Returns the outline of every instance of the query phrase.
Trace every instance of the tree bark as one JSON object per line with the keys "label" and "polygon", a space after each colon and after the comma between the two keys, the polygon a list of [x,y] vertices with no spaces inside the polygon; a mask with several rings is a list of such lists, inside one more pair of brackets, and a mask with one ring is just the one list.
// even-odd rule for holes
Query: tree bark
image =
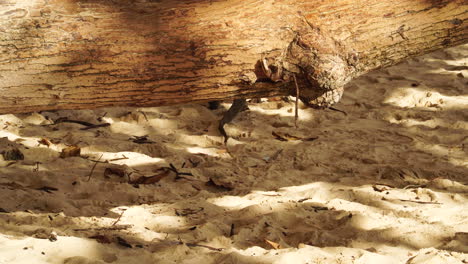
{"label": "tree bark", "polygon": [[108,106],[152,106],[247,97],[263,97],[289,94],[294,87],[293,74],[297,77],[301,90],[301,100],[313,107],[326,107],[340,100],[344,85],[352,79],[371,70],[392,65],[409,57],[468,42],[467,29],[468,5],[466,0],[335,0],[180,0],[176,1],[76,0],[2,0],[0,4],[0,113],[28,112],[45,110],[94,108]]}

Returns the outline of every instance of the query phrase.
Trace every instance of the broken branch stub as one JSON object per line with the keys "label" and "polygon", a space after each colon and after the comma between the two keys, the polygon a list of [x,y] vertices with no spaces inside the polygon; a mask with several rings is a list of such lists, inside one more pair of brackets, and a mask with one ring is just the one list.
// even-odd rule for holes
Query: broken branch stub
{"label": "broken branch stub", "polygon": [[[292,80],[294,74],[300,77],[302,85],[300,99],[308,106],[319,109],[330,107],[341,99],[346,84],[353,79],[372,70],[393,65],[410,57],[427,53],[438,48],[454,44],[454,42],[464,43],[468,41],[467,26],[462,24],[467,19],[468,5],[459,1],[442,1],[419,11],[406,10],[406,15],[417,13],[421,20],[412,21],[413,27],[403,24],[387,36],[383,34],[381,43],[376,43],[372,46],[359,43],[354,43],[348,39],[356,40],[363,37],[358,35],[344,40],[333,36],[333,33],[313,24],[303,17],[304,24],[298,26],[293,40],[288,47],[281,51],[275,50],[262,57],[258,64],[262,65],[263,75],[273,82],[283,82],[290,83],[287,87],[289,95],[294,95]],[[433,16],[429,19],[424,17],[430,15],[429,10],[440,12],[439,16],[446,15],[450,12],[446,9],[450,4],[459,5],[466,11],[453,12],[453,15],[462,17],[436,23],[444,23],[448,30],[446,38],[441,37],[444,33],[438,31],[439,38],[430,37],[425,31],[433,25],[426,27],[431,19],[436,20]],[[392,17],[395,12],[390,12],[383,15],[383,17]],[[426,40],[426,44],[421,44],[421,40]],[[362,50],[362,44],[368,49]],[[406,7],[411,10],[411,5]],[[424,29],[424,32],[418,31]]]}
{"label": "broken branch stub", "polygon": [[[349,53],[334,40],[326,35],[323,31],[310,25],[310,29],[302,34],[298,33],[289,46],[280,52],[276,51],[262,57],[261,62],[264,75],[274,82],[285,82],[292,83],[294,75],[298,76],[301,81],[301,94],[300,99],[307,105],[311,107],[320,109],[329,107],[339,101],[343,94],[345,84],[351,80],[356,74],[356,70],[355,66],[358,60],[358,56],[356,52]],[[295,94],[291,89],[290,94]]]}

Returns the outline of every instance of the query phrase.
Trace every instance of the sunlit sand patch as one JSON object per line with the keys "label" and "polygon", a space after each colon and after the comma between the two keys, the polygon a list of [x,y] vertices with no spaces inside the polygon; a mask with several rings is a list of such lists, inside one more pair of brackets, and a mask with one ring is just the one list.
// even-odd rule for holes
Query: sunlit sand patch
{"label": "sunlit sand patch", "polygon": [[[57,236],[61,243],[56,243],[51,251],[48,245],[43,244],[44,239],[30,238],[32,237],[22,238],[0,234],[0,261],[6,263],[25,264],[30,263],[33,258],[35,263],[104,263],[108,261],[111,262],[116,260],[116,255],[111,250],[96,242],[86,238],[63,236]],[[100,259],[104,262],[91,262],[93,259]],[[14,253],[21,250],[21,254],[16,254]]]}
{"label": "sunlit sand patch", "polygon": [[464,109],[468,108],[468,95],[452,96],[446,96],[438,92],[432,91],[421,91],[420,89],[410,88],[400,88],[395,90],[392,94],[388,95],[384,102],[393,105],[404,108],[418,107],[435,110],[442,109],[446,110],[451,109]]}
{"label": "sunlit sand patch", "polygon": [[467,121],[463,121],[449,122],[443,119],[439,118],[432,118],[428,120],[421,120],[413,118],[398,118],[398,119],[394,116],[388,118],[388,121],[395,124],[403,124],[403,125],[408,127],[415,126],[424,126],[433,129],[440,128],[444,128],[461,129],[468,130],[468,123]]}
{"label": "sunlit sand patch", "polygon": [[137,124],[120,121],[116,122],[114,122],[111,126],[111,131],[114,133],[119,133],[131,136],[144,136],[149,134],[150,130],[146,127],[142,127],[141,125]]}
{"label": "sunlit sand patch", "polygon": [[460,147],[455,148],[453,147],[446,146],[439,144],[428,145],[421,142],[416,142],[415,145],[418,149],[423,150],[436,155],[444,159],[445,159],[453,165],[468,168],[468,160],[465,151]]}
{"label": "sunlit sand patch", "polygon": [[[283,103],[283,105],[278,106],[277,109],[271,108],[273,109],[267,108],[265,108],[260,105],[249,105],[249,109],[254,112],[257,112],[266,115],[273,116],[277,115],[285,117],[289,117],[294,118],[295,114],[294,105],[293,103]],[[310,110],[309,112],[307,109],[303,109],[299,108],[298,113],[300,120],[307,121],[313,119],[313,115]],[[291,125],[294,125],[293,121]],[[278,102],[273,102],[276,103]]]}
{"label": "sunlit sand patch", "polygon": [[262,202],[261,201],[260,199],[255,199],[249,198],[245,196],[244,197],[234,196],[225,196],[217,198],[213,198],[206,200],[216,205],[227,209],[228,210],[237,210],[251,206],[256,205],[257,205]]}
{"label": "sunlit sand patch", "polygon": [[149,165],[164,164],[165,160],[161,158],[153,157],[140,153],[136,152],[127,152],[129,151],[121,152],[110,152],[94,151],[87,148],[83,148],[82,155],[88,155],[89,158],[93,160],[105,162],[106,161],[115,164],[131,166]]}
{"label": "sunlit sand patch", "polygon": [[211,156],[216,157],[230,158],[230,156],[228,152],[227,154],[227,150],[218,148],[212,148],[194,147],[188,147],[187,150],[189,153],[198,154],[202,154]]}
{"label": "sunlit sand patch", "polygon": [[204,148],[208,149],[210,148],[217,147],[221,147],[222,145],[222,141],[220,136],[197,135],[196,135],[177,134],[173,137],[175,137],[175,141],[179,144],[185,144],[193,146],[195,149],[195,146],[201,149]]}

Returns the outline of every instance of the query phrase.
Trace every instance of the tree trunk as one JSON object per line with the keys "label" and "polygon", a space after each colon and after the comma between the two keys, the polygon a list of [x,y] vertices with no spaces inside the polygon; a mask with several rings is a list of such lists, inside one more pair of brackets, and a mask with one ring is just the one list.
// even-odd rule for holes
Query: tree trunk
{"label": "tree trunk", "polygon": [[296,78],[301,88],[301,99],[312,107],[326,107],[339,100],[345,84],[353,78],[376,68],[389,66],[409,57],[468,42],[467,31],[468,3],[464,0],[364,0],[360,1],[346,0],[223,0],[134,1],[116,0],[2,0],[0,4],[0,113],[9,113],[61,109],[77,109],[110,106],[153,106],[244,97],[263,97],[289,94]]}

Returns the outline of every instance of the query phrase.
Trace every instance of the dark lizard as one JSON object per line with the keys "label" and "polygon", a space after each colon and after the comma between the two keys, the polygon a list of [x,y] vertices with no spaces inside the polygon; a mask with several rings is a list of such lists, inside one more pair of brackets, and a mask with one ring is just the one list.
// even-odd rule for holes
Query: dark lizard
{"label": "dark lizard", "polygon": [[[247,108],[247,104],[246,99],[234,99],[233,103],[229,109],[224,114],[222,118],[219,122],[218,131],[223,135],[224,139],[224,143],[226,143],[229,138],[224,128],[224,125],[231,122],[243,109]],[[347,113],[341,110],[331,107],[327,108],[334,111],[340,112],[347,116]],[[212,107],[219,104],[219,101],[212,101],[211,103],[210,101],[210,109],[214,109]]]}
{"label": "dark lizard", "polygon": [[[232,104],[228,111],[224,113],[223,118],[220,120],[218,128],[219,132],[223,135],[224,139],[224,143],[226,143],[229,137],[224,129],[224,125],[232,121],[243,109],[247,108],[247,104],[246,99],[235,99]],[[282,75],[282,67],[278,67],[276,62],[269,64],[266,58],[262,58],[259,62],[261,69],[265,78],[273,82],[280,82]],[[219,105],[219,101],[212,101],[208,103],[210,109],[216,109]],[[252,85],[255,81],[251,82]]]}
{"label": "dark lizard", "polygon": [[232,104],[228,111],[224,113],[223,117],[220,121],[219,124],[218,129],[223,136],[224,138],[224,143],[226,143],[229,137],[224,129],[224,125],[230,122],[236,117],[238,113],[242,111],[247,105],[246,99],[235,99]]}
{"label": "dark lizard", "polygon": [[[251,85],[261,84],[261,80],[281,86],[289,86],[295,83],[296,89],[295,96],[299,98],[305,105],[317,109],[324,109],[328,108],[335,111],[341,112],[346,115],[346,112],[330,107],[334,104],[339,101],[343,93],[343,84],[346,80],[342,80],[338,81],[326,75],[322,76],[318,70],[318,73],[307,69],[311,66],[306,63],[316,62],[313,60],[306,60],[303,62],[292,56],[294,59],[292,62],[284,63],[286,53],[290,52],[289,47],[287,51],[276,50],[267,56],[263,55],[261,59],[257,63],[259,70],[255,72],[256,76],[255,80],[248,79]],[[224,129],[224,125],[230,122],[245,108],[247,104],[245,99],[235,99],[232,105],[220,121],[218,129],[223,136],[225,144],[229,137]],[[302,86],[308,87],[308,89],[302,89],[300,96],[299,93],[298,82],[295,75],[301,76],[301,80]],[[324,62],[330,59],[328,54],[324,52]],[[215,102],[210,102],[210,109],[217,106]],[[298,54],[308,58],[312,56],[306,52],[308,54]],[[321,60],[313,56],[312,57],[320,63]],[[298,45],[299,39],[292,44]],[[336,82],[340,85],[329,85]],[[326,79],[331,78],[331,80]]]}

